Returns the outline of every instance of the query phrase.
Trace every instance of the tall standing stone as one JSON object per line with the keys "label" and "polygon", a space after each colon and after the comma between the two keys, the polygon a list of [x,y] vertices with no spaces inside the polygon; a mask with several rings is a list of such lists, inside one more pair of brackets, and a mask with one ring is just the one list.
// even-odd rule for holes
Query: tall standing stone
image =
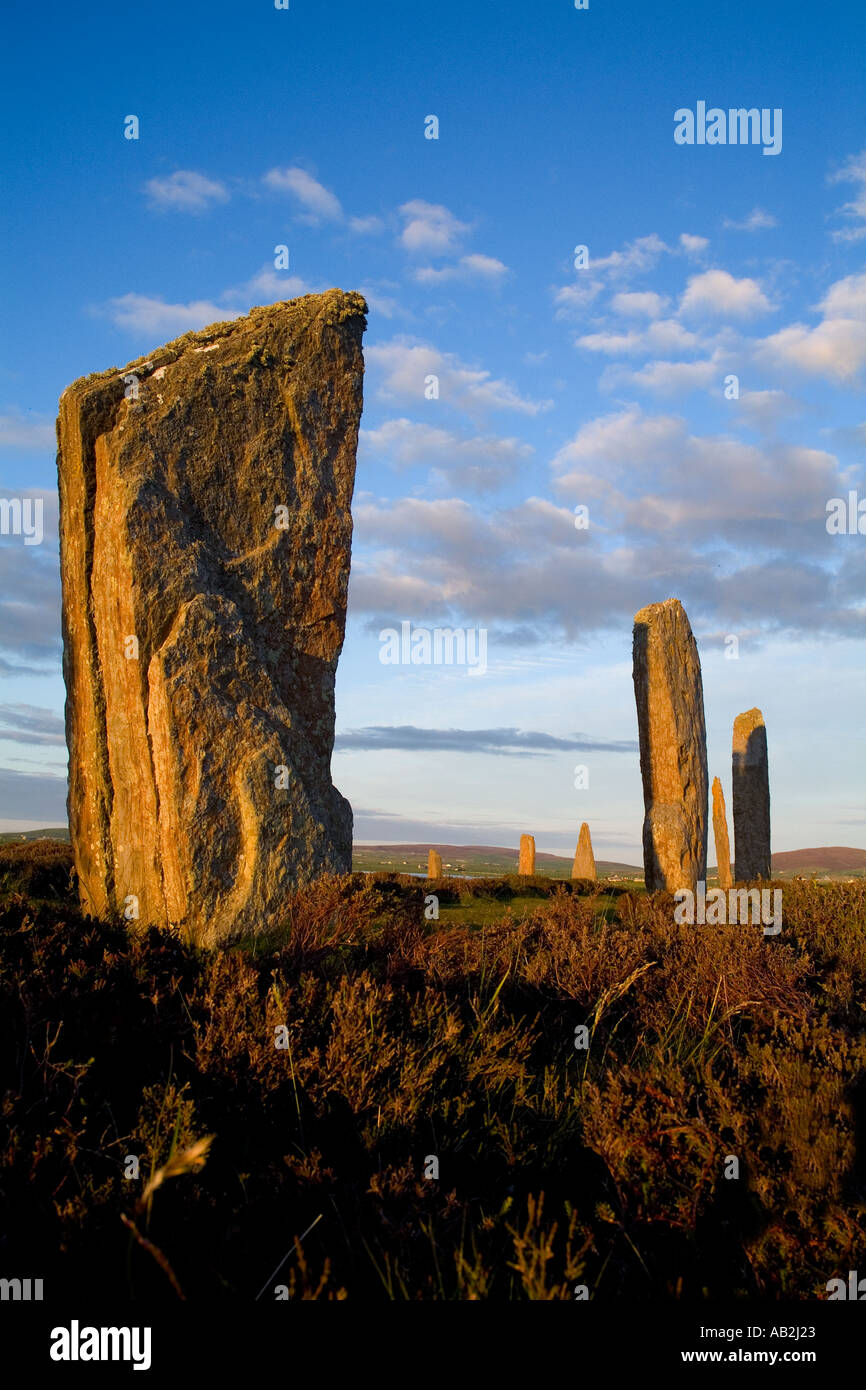
{"label": "tall standing stone", "polygon": [[572,869],[572,879],[582,879],[597,880],[597,871],[592,846],[590,832],[588,824],[584,822],[581,826]]}
{"label": "tall standing stone", "polygon": [[760,709],[754,708],[737,716],[733,728],[732,771],[733,810],[736,879],[741,882],[771,877],[770,818],[770,802],[766,729]]}
{"label": "tall standing stone", "polygon": [[428,868],[427,875],[428,879],[438,879],[442,877],[443,873],[443,868],[441,854],[431,848],[428,852]]}
{"label": "tall standing stone", "polygon": [[647,606],[635,615],[633,647],[633,675],[638,718],[640,757],[645,809],[643,844],[646,890],[692,890],[706,877],[708,773],[701,670],[697,646],[685,612],[677,598]]}
{"label": "tall standing stone", "polygon": [[712,786],[712,816],[717,862],[718,887],[727,891],[732,885],[729,838],[726,815],[726,809],[723,791],[720,779],[715,777]]}
{"label": "tall standing stone", "polygon": [[362,404],[364,299],[332,290],[252,311],[248,316],[188,334],[125,367],[80,379],[60,398],[58,463],[67,741],[70,753],[69,817],[82,905],[94,915],[117,910],[157,925],[178,924],[199,943],[274,925],[291,890],[323,873],[351,870],[352,811],[331,782],[336,667],[344,636],[356,446]]}
{"label": "tall standing stone", "polygon": [[520,840],[518,874],[524,876],[533,876],[535,872],[535,838],[531,835],[523,834]]}

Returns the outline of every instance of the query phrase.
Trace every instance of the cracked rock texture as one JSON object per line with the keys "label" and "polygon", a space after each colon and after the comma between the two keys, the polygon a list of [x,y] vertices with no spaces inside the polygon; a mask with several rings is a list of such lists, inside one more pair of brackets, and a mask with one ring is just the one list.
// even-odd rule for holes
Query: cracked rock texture
{"label": "cracked rock texture", "polygon": [[58,459],[67,743],[70,754],[69,818],[82,905],[95,916],[116,910],[156,925],[176,924],[201,944],[275,925],[289,891],[325,873],[351,870],[352,811],[331,782],[335,673],[344,635],[352,530],[351,508],[363,380],[362,337],[367,306],[360,295],[333,290],[257,309],[243,318],[186,335],[124,368],[82,378],[64,391],[59,406]]}
{"label": "cracked rock texture", "polygon": [[685,611],[677,598],[644,607],[635,617],[633,648],[633,674],[638,718],[640,758],[645,808],[643,839],[646,891],[690,889],[694,893],[697,881],[706,880],[708,799],[708,780],[702,680],[698,649]]}
{"label": "cracked rock texture", "polygon": [[771,877],[770,802],[766,727],[760,709],[754,708],[738,715],[734,721],[732,755],[732,802],[734,829],[736,879],[741,882]]}
{"label": "cracked rock texture", "polygon": [[583,822],[581,826],[572,869],[572,879],[583,879],[596,880],[597,876],[596,864],[592,847],[590,831],[588,823]]}

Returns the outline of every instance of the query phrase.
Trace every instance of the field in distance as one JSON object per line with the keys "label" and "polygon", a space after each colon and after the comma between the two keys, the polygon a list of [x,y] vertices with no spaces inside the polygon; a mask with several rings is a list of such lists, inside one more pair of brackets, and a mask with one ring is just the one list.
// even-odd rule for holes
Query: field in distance
{"label": "field in distance", "polygon": [[[495,877],[517,873],[518,848],[460,845],[384,844],[376,845],[356,844],[353,849],[352,871],[374,873],[426,873],[428,849],[433,848],[441,853],[445,875],[479,877]],[[772,855],[773,877],[782,880],[799,876],[830,881],[866,877],[866,850],[851,847],[831,846],[783,852]],[[643,869],[639,866],[613,861],[597,860],[598,877],[625,882],[643,882]],[[572,858],[538,851],[536,858],[538,875],[554,878],[571,879]],[[69,842],[68,827],[55,827],[24,832],[0,832],[0,845],[45,838]],[[716,879],[716,868],[710,865],[707,874],[708,883]]]}

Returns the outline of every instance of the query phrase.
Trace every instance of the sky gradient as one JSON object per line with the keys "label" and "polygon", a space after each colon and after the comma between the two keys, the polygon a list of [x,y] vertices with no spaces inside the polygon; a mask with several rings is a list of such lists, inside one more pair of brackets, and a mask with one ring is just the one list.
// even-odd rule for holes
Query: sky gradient
{"label": "sky gradient", "polygon": [[[590,821],[597,857],[640,862],[642,803],[631,665],[632,615],[647,603],[679,596],[699,640],[711,776],[720,775],[730,807],[731,726],[737,713],[758,704],[768,727],[774,850],[829,844],[864,847],[866,534],[828,534],[829,499],[866,496],[866,100],[862,78],[866,12],[854,5],[626,3],[405,3],[155,4],[140,11],[93,3],[81,15],[58,3],[12,14],[4,84],[3,336],[0,345],[0,498],[42,497],[46,536],[39,547],[0,535],[0,829],[63,823],[65,794],[54,420],[58,395],[75,377],[123,364],[182,333],[277,300],[334,286],[364,292],[370,306],[347,635],[338,673],[334,781],[354,807],[356,840],[512,844],[531,831],[541,851],[572,852],[581,820]],[[379,631],[403,623],[487,630],[487,670],[381,664]],[[708,107],[781,110],[781,147],[676,144],[675,111]],[[139,139],[123,137],[128,115],[139,117]]]}

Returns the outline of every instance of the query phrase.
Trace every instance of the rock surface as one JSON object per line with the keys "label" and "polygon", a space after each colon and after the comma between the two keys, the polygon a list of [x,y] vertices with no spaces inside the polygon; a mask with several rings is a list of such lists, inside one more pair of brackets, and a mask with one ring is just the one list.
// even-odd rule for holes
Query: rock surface
{"label": "rock surface", "polygon": [[588,823],[583,822],[581,826],[572,869],[572,879],[583,879],[596,880],[597,876],[596,866]]}
{"label": "rock surface", "polygon": [[771,877],[770,816],[770,802],[766,729],[760,709],[754,708],[737,716],[734,722],[732,756],[732,802],[734,829],[736,878],[739,882]]}
{"label": "rock surface", "polygon": [[525,834],[520,839],[518,874],[531,876],[535,874],[535,861],[536,849],[534,836]]}
{"label": "rock surface", "polygon": [[351,870],[352,812],[330,781],[336,667],[344,636],[356,446],[362,404],[364,299],[333,290],[258,309],[243,318],[186,335],[124,368],[86,377],[69,386],[59,400],[58,461],[67,740],[70,752],[69,816],[82,904],[93,915],[120,910],[156,925],[177,924],[201,944],[275,924],[289,891],[321,874]]}
{"label": "rock surface", "polygon": [[696,882],[706,879],[708,774],[701,670],[697,647],[685,611],[677,598],[645,607],[635,615],[633,650],[633,675],[638,719],[640,754],[645,809],[643,843],[646,891],[696,889]]}
{"label": "rock surface", "polygon": [[712,816],[717,862],[718,887],[727,891],[732,885],[729,837],[727,824],[725,800],[720,779],[715,777],[712,786]]}
{"label": "rock surface", "polygon": [[443,868],[441,854],[431,848],[428,853],[428,866],[427,877],[430,879],[440,879],[443,875]]}

